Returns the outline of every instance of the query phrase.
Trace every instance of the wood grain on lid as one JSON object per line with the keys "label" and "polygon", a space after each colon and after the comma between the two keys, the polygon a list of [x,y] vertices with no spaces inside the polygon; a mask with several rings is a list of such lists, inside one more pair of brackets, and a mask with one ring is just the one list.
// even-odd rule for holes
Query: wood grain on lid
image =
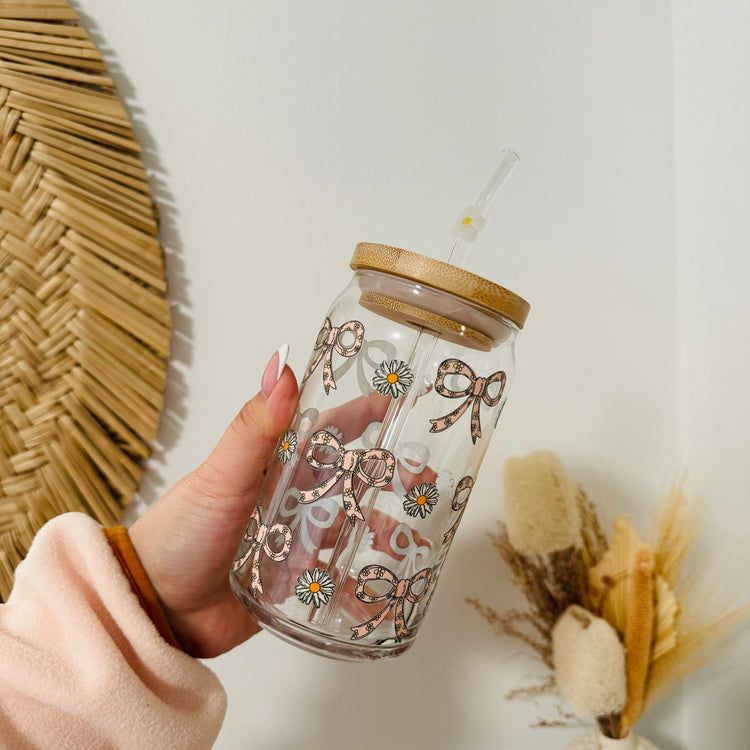
{"label": "wood grain on lid", "polygon": [[503,316],[522,329],[530,309],[529,303],[514,293],[484,278],[453,265],[409,251],[394,247],[375,243],[359,243],[356,247],[350,263],[351,268],[355,270],[366,269],[388,273],[445,291]]}

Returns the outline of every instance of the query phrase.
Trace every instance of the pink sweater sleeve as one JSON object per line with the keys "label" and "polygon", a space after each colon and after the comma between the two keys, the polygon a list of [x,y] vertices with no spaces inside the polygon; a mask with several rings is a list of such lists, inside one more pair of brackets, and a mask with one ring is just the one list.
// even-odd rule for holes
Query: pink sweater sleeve
{"label": "pink sweater sleeve", "polygon": [[14,588],[8,602],[0,606],[0,747],[12,749],[101,750],[187,749],[210,748],[219,732],[226,708],[226,696],[217,678],[205,665],[166,643],[140,605],[96,521],[83,514],[69,513],[50,521],[39,531],[24,562],[17,568]]}

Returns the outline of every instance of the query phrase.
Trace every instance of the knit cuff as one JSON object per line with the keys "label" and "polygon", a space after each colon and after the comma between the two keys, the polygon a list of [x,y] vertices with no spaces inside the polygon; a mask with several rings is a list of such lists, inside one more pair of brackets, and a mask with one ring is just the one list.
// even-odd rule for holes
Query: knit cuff
{"label": "knit cuff", "polygon": [[142,608],[149,617],[159,633],[165,641],[176,648],[183,650],[168,622],[158,596],[140,560],[129,536],[127,528],[123,526],[104,528],[102,530],[110,546]]}

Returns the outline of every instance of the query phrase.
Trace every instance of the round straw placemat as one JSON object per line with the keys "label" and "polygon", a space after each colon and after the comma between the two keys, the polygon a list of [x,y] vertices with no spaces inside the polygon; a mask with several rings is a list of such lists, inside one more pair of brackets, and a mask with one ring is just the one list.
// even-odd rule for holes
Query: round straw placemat
{"label": "round straw placemat", "polygon": [[0,598],[7,599],[16,566],[24,556],[37,529],[50,518],[67,511],[84,511],[104,524],[116,523],[123,506],[132,499],[154,440],[163,401],[170,334],[170,316],[162,248],[156,236],[158,228],[146,174],[127,115],[101,56],[65,0],[0,2]]}

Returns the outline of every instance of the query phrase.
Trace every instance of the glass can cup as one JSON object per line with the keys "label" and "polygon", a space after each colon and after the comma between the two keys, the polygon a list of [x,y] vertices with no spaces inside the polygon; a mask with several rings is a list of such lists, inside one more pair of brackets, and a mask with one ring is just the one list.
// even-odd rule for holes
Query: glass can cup
{"label": "glass can cup", "polygon": [[409,648],[418,632],[507,396],[513,375],[515,339],[528,314],[529,304],[508,290],[457,267],[401,249],[360,242],[351,260],[354,278],[333,303],[321,327],[302,384],[298,410],[290,426],[280,440],[232,566],[230,581],[236,596],[266,629],[309,651],[346,660],[377,659],[398,655]]}

